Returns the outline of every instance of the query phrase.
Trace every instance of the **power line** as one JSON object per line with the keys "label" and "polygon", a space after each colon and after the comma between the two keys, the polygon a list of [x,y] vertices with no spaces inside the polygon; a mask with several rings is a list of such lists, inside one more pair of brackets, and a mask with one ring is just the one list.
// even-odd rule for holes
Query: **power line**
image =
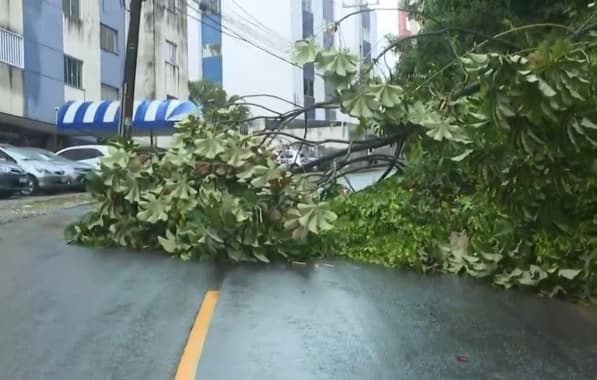
{"label": "power line", "polygon": [[[257,30],[248,25],[244,24],[241,21],[240,26],[244,32],[247,32],[253,35],[262,45],[269,46],[274,46],[277,52],[284,52],[287,50],[274,45],[279,45],[274,40],[269,38],[272,33],[267,31],[266,34],[262,34],[262,30]],[[228,26],[224,25],[223,21],[226,21],[231,24],[236,24],[235,20],[231,21],[229,17],[223,15],[220,11],[219,15],[222,22],[222,27],[226,29],[231,31],[238,36],[244,38],[238,32],[234,31]],[[197,8],[189,6],[190,9],[205,16],[204,11],[201,6]],[[266,41],[260,40],[265,37]],[[293,44],[289,41],[289,45]],[[195,18],[190,16],[188,17]]]}
{"label": "power line", "polygon": [[250,13],[244,8],[235,0],[232,0],[233,5],[234,4],[244,13],[251,19],[256,20],[253,22],[249,21],[251,20],[244,19],[250,22],[252,24],[259,28],[261,25],[261,29],[265,31],[267,33],[272,33],[276,35],[282,39],[288,42],[293,42],[291,41],[290,41],[280,34],[261,22],[260,20]]}
{"label": "power line", "polygon": [[[247,39],[231,29],[220,23],[220,28],[218,28],[214,20],[214,24],[209,24],[204,21],[203,18],[198,18],[194,16],[189,15],[187,16],[214,30],[228,36],[244,42],[272,56],[289,64],[298,68],[303,69],[303,66],[297,64],[259,45],[254,42]],[[177,8],[179,11],[181,10]],[[230,30],[230,32],[227,31]]]}

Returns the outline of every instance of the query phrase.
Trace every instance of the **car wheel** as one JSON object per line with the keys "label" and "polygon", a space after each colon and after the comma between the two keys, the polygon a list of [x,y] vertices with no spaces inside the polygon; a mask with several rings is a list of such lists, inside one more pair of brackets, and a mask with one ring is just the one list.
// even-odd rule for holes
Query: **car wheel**
{"label": "car wheel", "polygon": [[32,195],[36,194],[39,190],[39,185],[37,179],[33,176],[28,174],[27,179],[28,179],[27,183],[27,187],[20,192],[24,195]]}

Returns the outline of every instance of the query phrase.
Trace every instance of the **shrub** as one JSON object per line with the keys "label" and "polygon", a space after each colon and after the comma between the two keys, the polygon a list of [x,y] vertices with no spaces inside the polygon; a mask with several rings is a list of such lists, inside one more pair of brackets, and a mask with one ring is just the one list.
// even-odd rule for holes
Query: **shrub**
{"label": "shrub", "polygon": [[170,149],[160,156],[155,155],[143,162],[136,158],[134,143],[120,144],[102,163],[100,171],[90,179],[88,187],[97,203],[93,211],[67,229],[68,236],[73,242],[105,246],[121,246],[139,249],[158,248],[185,259],[200,257],[223,257],[238,261],[258,260],[265,262],[278,257],[292,259],[310,254],[306,244],[317,239],[315,235],[331,228],[336,217],[319,198],[318,193],[302,176],[291,176],[286,167],[277,164],[271,151],[260,146],[254,137],[243,135],[236,131],[225,131],[192,116],[179,124]]}

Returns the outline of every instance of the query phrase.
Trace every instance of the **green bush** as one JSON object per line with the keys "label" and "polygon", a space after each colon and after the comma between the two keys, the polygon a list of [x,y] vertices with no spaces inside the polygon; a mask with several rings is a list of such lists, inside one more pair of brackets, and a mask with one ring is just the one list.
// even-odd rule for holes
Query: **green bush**
{"label": "green bush", "polygon": [[295,259],[312,253],[306,246],[317,239],[315,235],[331,228],[336,215],[328,210],[325,202],[320,202],[318,192],[301,176],[291,176],[286,167],[277,164],[271,151],[260,146],[254,137],[243,135],[235,131],[224,131],[195,117],[190,117],[179,124],[170,149],[160,156],[155,155],[143,162],[136,157],[134,144],[119,145],[102,163],[100,172],[90,179],[89,190],[97,202],[94,210],[67,230],[69,240],[84,244],[162,249],[183,259],[199,257],[223,257],[238,261],[267,261],[277,258]]}

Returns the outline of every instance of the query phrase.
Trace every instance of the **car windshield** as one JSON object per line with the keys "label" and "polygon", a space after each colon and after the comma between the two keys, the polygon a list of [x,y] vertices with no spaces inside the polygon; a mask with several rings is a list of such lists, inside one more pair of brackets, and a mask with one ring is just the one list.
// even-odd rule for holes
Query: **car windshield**
{"label": "car windshield", "polygon": [[8,154],[12,156],[18,160],[39,160],[43,161],[60,160],[65,160],[65,159],[52,153],[52,152],[37,148],[8,147],[4,149]]}

